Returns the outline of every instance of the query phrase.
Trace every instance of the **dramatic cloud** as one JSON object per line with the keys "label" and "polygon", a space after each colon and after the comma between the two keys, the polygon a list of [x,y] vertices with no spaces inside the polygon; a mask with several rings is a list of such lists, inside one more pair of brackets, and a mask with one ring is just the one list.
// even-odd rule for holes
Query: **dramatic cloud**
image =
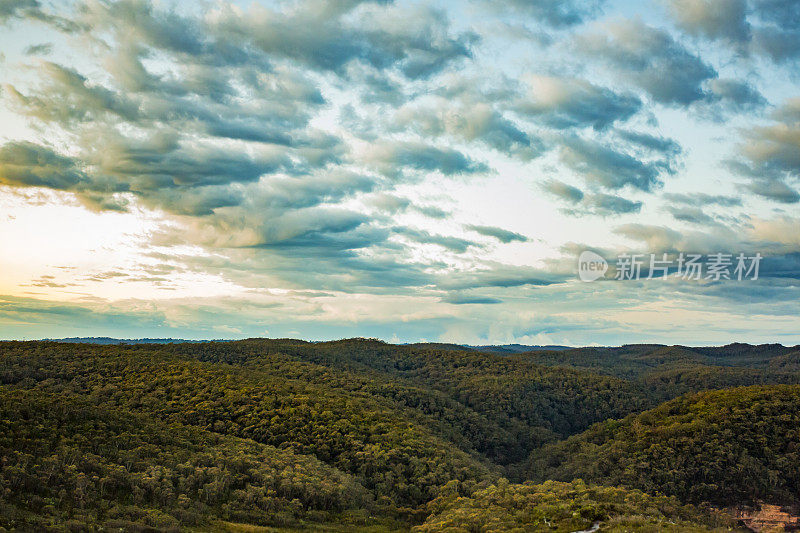
{"label": "dramatic cloud", "polygon": [[[0,116],[0,243],[7,252],[0,261],[5,297],[0,298],[0,334],[52,336],[80,327],[83,333],[146,336],[284,335],[322,338],[364,334],[387,338],[556,344],[656,340],[684,328],[700,339],[716,323],[720,337],[745,330],[752,316],[730,314],[731,301],[747,301],[773,319],[763,330],[796,336],[796,310],[791,307],[800,251],[795,207],[800,201],[800,107],[794,72],[800,49],[797,3],[781,0],[662,0],[666,10],[594,0],[443,3],[367,0],[195,4],[146,0],[80,0],[64,3],[29,0],[0,0]],[[590,286],[575,280],[576,257],[587,248],[611,258],[622,250],[762,252],[765,276],[757,285],[721,288],[710,284],[635,286],[610,280]],[[647,311],[671,318],[670,326],[658,329],[631,317]],[[697,307],[705,311],[701,327],[690,323]]]}
{"label": "dramatic cloud", "polygon": [[630,95],[619,95],[608,89],[595,86],[585,80],[565,78],[557,78],[550,76],[532,76],[529,81],[530,87],[530,96],[520,101],[517,105],[519,111],[538,117],[547,125],[557,128],[566,128],[576,126],[590,126],[598,130],[606,128],[616,121],[624,121],[639,111],[641,104],[640,99]]}
{"label": "dramatic cloud", "polygon": [[603,216],[624,214],[627,213],[635,213],[640,211],[642,206],[642,202],[634,202],[621,197],[605,194],[596,194],[585,197],[584,201],[591,213]]}
{"label": "dramatic cloud", "polygon": [[446,99],[436,98],[424,104],[406,105],[398,110],[395,119],[396,129],[407,131],[411,130],[429,136],[440,136],[445,134],[466,141],[480,141],[501,152],[514,155],[526,160],[536,157],[543,149],[540,141],[526,133],[496,110],[483,102],[470,102],[457,107],[451,105]]}
{"label": "dramatic cloud", "polygon": [[404,168],[420,171],[438,171],[446,175],[450,175],[481,172],[485,172],[489,169],[485,164],[474,161],[459,151],[448,148],[441,148],[417,142],[391,142],[387,141],[373,144],[363,153],[363,159],[387,176],[398,177]]}
{"label": "dramatic cloud", "polygon": [[703,193],[684,194],[678,193],[667,193],[661,196],[668,203],[664,209],[679,221],[695,224],[707,225],[719,223],[719,217],[707,214],[704,208],[716,208],[725,214],[722,218],[731,219],[731,208],[742,207],[742,200],[736,197],[717,195],[711,195]]}
{"label": "dramatic cloud", "polygon": [[543,184],[543,189],[549,193],[557,197],[573,203],[581,201],[584,197],[584,193],[580,189],[559,181],[557,180],[549,180]]}
{"label": "dramatic cloud", "polygon": [[731,162],[729,167],[752,180],[748,187],[755,194],[783,203],[797,203],[800,199],[796,187],[800,180],[800,121],[798,117],[799,100],[791,100],[774,114],[778,122],[768,126],[755,127],[745,133],[745,138],[739,149],[740,158]]}
{"label": "dramatic cloud", "polygon": [[777,62],[795,62],[800,51],[800,6],[792,0],[667,0],[667,4],[678,25],[690,34],[700,36],[713,40],[720,40],[732,45],[737,52],[748,54],[753,53],[763,55]]}
{"label": "dramatic cloud", "polygon": [[754,110],[764,106],[767,102],[761,93],[751,85],[745,82],[729,79],[713,79],[708,82],[709,92],[709,99],[713,102],[718,102],[722,106],[724,110],[738,112]]}
{"label": "dramatic cloud", "polygon": [[569,205],[561,211],[571,216],[582,216],[595,215],[604,217],[629,213],[636,213],[641,210],[642,202],[634,202],[618,196],[602,193],[586,194],[581,190],[559,181],[554,180],[543,183],[543,189],[552,195],[565,201]]}
{"label": "dramatic cloud", "polygon": [[630,20],[617,20],[603,24],[577,39],[576,45],[581,53],[605,61],[621,75],[645,91],[657,102],[669,105],[686,105],[701,99],[705,96],[702,86],[704,82],[717,76],[716,70],[675,40],[666,31],[646,25],[640,19]]}
{"label": "dramatic cloud", "polygon": [[580,138],[576,136],[564,139],[560,154],[561,161],[568,167],[585,179],[587,183],[613,189],[619,189],[626,186],[645,191],[649,191],[661,185],[661,174],[673,172],[671,156],[651,161],[643,161],[633,155],[615,149],[595,141]]}
{"label": "dramatic cloud", "polygon": [[[299,4],[292,12],[280,13],[256,5],[245,11],[230,6],[214,14],[211,28],[223,38],[235,42],[249,43],[266,54],[301,61],[312,67],[340,72],[350,61],[361,61],[379,69],[394,67],[410,78],[423,78],[432,75],[454,60],[471,57],[470,47],[477,37],[469,32],[455,37],[448,34],[446,17],[443,12],[422,6],[415,8],[387,7],[355,2],[322,2],[323,8],[317,3]],[[176,44],[197,47],[193,38]]]}
{"label": "dramatic cloud", "polygon": [[747,5],[746,0],[667,0],[666,2],[677,23],[688,32],[694,35],[701,35],[713,39],[724,39],[734,43],[744,41],[750,38],[750,27],[746,19]]}
{"label": "dramatic cloud", "polygon": [[32,186],[37,187],[46,187],[58,190],[69,190],[77,187],[89,181],[88,177],[78,168],[72,159],[58,154],[46,147],[27,142],[12,142],[0,147],[0,183],[14,187]]}
{"label": "dramatic cloud", "polygon": [[510,7],[522,14],[530,16],[532,19],[551,26],[560,27],[578,24],[597,15],[605,0],[567,0],[559,2],[551,2],[547,0],[515,0],[499,3],[493,0],[484,0],[495,5],[501,5],[505,8]]}

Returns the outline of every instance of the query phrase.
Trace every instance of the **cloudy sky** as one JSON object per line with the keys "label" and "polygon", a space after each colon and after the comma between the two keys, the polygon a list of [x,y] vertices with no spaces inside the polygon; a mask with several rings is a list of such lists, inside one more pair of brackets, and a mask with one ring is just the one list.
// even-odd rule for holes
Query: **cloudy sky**
{"label": "cloudy sky", "polygon": [[[200,2],[0,0],[0,339],[81,336],[220,338],[259,336],[322,339],[363,336],[388,340],[588,345],[648,342],[708,344],[738,341],[800,344],[800,4],[794,0],[548,0]],[[619,253],[763,254],[758,280],[612,279]],[[588,248],[613,264],[606,278],[587,284],[576,277],[578,254]]]}

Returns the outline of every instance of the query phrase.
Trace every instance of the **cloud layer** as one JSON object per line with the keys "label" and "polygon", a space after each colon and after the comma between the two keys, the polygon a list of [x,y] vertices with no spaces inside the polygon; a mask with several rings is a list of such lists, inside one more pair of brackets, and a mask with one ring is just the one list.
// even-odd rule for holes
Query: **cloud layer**
{"label": "cloud layer", "polygon": [[[110,246],[99,252],[74,235],[77,254],[38,261],[27,276],[18,264],[0,264],[8,272],[3,321],[16,332],[28,324],[67,324],[65,317],[100,313],[99,326],[127,330],[169,328],[207,337],[221,315],[229,331],[260,335],[265,323],[279,323],[281,335],[358,334],[359,324],[380,336],[453,338],[475,329],[483,341],[541,339],[548,342],[593,342],[586,313],[560,301],[585,295],[607,315],[620,339],[640,329],[618,312],[629,288],[609,281],[593,292],[575,282],[574,260],[581,248],[601,250],[609,257],[621,251],[760,251],[772,260],[759,287],[780,303],[795,292],[785,281],[796,278],[794,257],[800,246],[791,236],[800,215],[800,95],[790,74],[800,53],[797,3],[747,0],[662,0],[667,19],[648,13],[616,13],[602,1],[476,3],[448,6],[425,2],[337,0],[241,5],[223,2],[205,8],[143,0],[86,0],[54,7],[36,0],[0,1],[0,23],[5,31],[0,110],[12,119],[0,133],[0,199],[9,210],[7,246],[15,246],[23,230],[46,242],[57,215],[37,221],[27,215],[40,205],[96,221],[96,232],[115,233],[101,221],[118,220],[117,242],[136,242],[125,248],[125,269],[113,264],[123,252]],[[691,290],[671,285],[648,289],[636,307],[675,302],[678,322],[691,293],[718,311],[755,288],[702,286]],[[140,304],[137,287],[146,287],[154,302],[150,312]],[[510,321],[508,328],[492,329],[493,314]],[[537,312],[518,318],[529,303]],[[211,289],[236,296],[209,296]]]}

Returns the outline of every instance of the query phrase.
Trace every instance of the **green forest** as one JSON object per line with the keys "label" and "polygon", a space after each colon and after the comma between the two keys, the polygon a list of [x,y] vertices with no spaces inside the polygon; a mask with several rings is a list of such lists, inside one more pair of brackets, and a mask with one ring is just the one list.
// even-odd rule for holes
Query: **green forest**
{"label": "green forest", "polygon": [[451,531],[729,531],[743,528],[733,513],[738,508],[768,503],[796,510],[800,503],[800,347],[733,345],[716,348],[647,345],[493,354],[446,345],[394,345],[367,338],[318,343],[291,340],[252,339],[234,342],[117,344],[0,342],[0,531]]}

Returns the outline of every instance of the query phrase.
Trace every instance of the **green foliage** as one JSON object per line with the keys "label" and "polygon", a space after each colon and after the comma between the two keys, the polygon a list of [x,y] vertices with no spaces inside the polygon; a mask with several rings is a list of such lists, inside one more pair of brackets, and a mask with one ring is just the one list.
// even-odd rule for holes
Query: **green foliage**
{"label": "green foliage", "polygon": [[502,478],[497,484],[476,492],[469,496],[460,496],[455,485],[448,486],[444,494],[430,503],[431,514],[423,525],[414,529],[420,533],[447,532],[504,532],[511,531],[564,533],[591,529],[593,525],[602,525],[602,531],[653,531],[689,532],[718,530],[726,531],[735,524],[725,515],[682,505],[676,499],[659,496],[650,496],[638,491],[588,485],[579,480],[569,483],[549,481],[541,485],[529,483],[512,485]]}
{"label": "green foliage", "polygon": [[[255,339],[246,341],[174,344],[96,345],[43,342],[0,342],[0,527],[35,531],[100,529],[143,530],[211,529],[244,531],[263,526],[303,530],[378,531],[424,523],[430,529],[474,513],[481,521],[493,514],[525,530],[540,515],[513,507],[518,501],[547,513],[570,509],[564,528],[602,518],[605,530],[656,531],[668,519],[694,521],[658,503],[609,488],[551,484],[545,489],[499,483],[501,476],[589,480],[674,495],[685,502],[751,500],[760,496],[787,501],[798,491],[794,474],[777,479],[783,468],[797,472],[796,403],[759,399],[751,410],[741,401],[729,420],[718,420],[683,397],[638,417],[633,416],[678,393],[734,384],[795,382],[797,350],[735,346],[731,354],[678,347],[645,346],[560,351],[565,368],[550,353],[499,355],[437,347],[394,346],[365,338],[323,343]],[[638,508],[622,508],[617,496],[624,493]],[[687,407],[683,418],[673,419],[675,406]],[[650,422],[650,433],[636,433]]]}
{"label": "green foliage", "polygon": [[77,399],[66,399],[37,391],[12,391],[1,389],[0,400],[0,527],[48,529],[74,521],[88,525],[135,523],[161,529],[173,529],[206,521],[210,517],[260,524],[280,525],[311,517],[337,516],[346,510],[369,509],[372,505],[369,493],[349,476],[328,466],[317,459],[249,441],[176,424],[168,424],[119,410],[102,409]]}
{"label": "green foliage", "polygon": [[581,478],[608,485],[616,485],[672,495],[686,502],[709,502],[718,506],[739,505],[764,500],[771,503],[791,505],[800,503],[800,386],[757,386],[693,394],[670,401],[652,410],[617,421],[600,423],[581,434],[535,451],[530,460],[528,474],[531,479],[553,479],[566,480]]}
{"label": "green foliage", "polygon": [[526,353],[519,356],[538,364],[593,372],[618,377],[639,385],[654,404],[689,392],[755,385],[788,384],[800,384],[800,352],[797,347],[786,347],[777,344],[761,345],[732,344],[724,347],[711,347],[691,348],[680,346],[642,345],[630,345],[618,347],[579,348],[561,351],[539,351]]}
{"label": "green foliage", "polygon": [[[409,512],[437,495],[438,488],[451,479],[485,480],[491,470],[477,459],[455,447],[423,425],[416,423],[411,413],[395,403],[372,395],[367,389],[376,385],[367,379],[345,372],[335,373],[317,365],[293,361],[279,354],[260,358],[248,365],[206,362],[164,350],[162,346],[106,346],[31,344],[5,353],[3,381],[18,389],[31,387],[54,394],[81,397],[95,404],[153,415],[167,422],[193,426],[313,456],[355,477],[372,492],[380,505],[392,505],[400,512]],[[224,348],[233,342],[207,346]]]}

